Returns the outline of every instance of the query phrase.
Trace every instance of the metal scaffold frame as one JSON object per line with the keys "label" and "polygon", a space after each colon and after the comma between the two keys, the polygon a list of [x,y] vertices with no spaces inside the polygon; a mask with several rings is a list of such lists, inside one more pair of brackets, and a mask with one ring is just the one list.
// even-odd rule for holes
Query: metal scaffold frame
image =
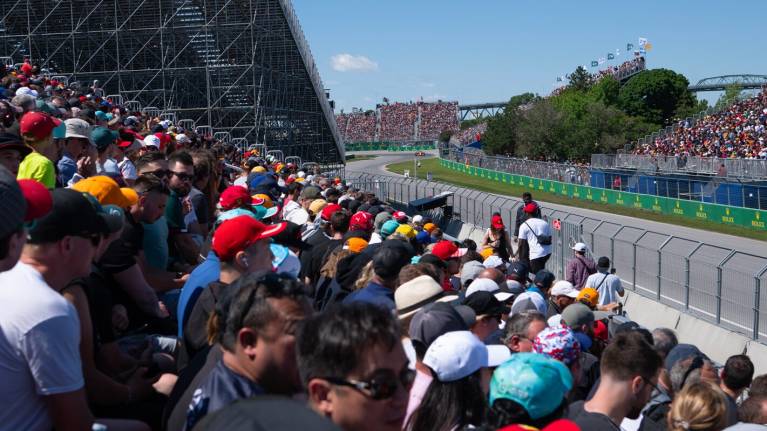
{"label": "metal scaffold frame", "polygon": [[232,138],[244,138],[251,144],[263,144],[292,156],[326,165],[341,165],[344,159],[343,143],[312,55],[289,0],[61,0],[49,2],[16,0],[0,13],[0,55],[18,64],[26,57],[55,74],[89,85],[96,79],[107,94],[117,95],[142,107],[156,107],[164,113],[175,113],[178,120],[192,120],[196,126],[210,126],[214,131],[228,131]]}

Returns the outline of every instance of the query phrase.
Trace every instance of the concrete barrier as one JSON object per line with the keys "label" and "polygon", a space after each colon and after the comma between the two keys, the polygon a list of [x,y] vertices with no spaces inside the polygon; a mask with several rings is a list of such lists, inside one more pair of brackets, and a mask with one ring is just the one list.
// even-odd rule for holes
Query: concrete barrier
{"label": "concrete barrier", "polygon": [[755,368],[755,376],[767,373],[767,346],[761,343],[751,340],[747,343],[746,350],[746,354],[748,354],[754,364]]}
{"label": "concrete barrier", "polygon": [[659,327],[665,327],[673,329],[677,327],[681,314],[679,311],[640,295],[632,292],[627,292],[624,301],[624,308],[630,318],[643,326],[652,330]]}

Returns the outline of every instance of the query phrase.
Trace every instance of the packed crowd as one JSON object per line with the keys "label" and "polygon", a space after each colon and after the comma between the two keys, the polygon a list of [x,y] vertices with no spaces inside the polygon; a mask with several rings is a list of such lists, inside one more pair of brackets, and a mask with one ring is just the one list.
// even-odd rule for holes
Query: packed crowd
{"label": "packed crowd", "polygon": [[648,143],[640,144],[635,150],[636,154],[663,156],[694,156],[728,158],[767,159],[767,98],[767,88],[756,96],[736,103],[717,113],[705,116],[697,121],[682,120],[676,124],[671,132],[659,137]]}
{"label": "packed crowd", "polygon": [[481,140],[482,135],[487,131],[487,124],[486,122],[458,131],[454,136],[458,141],[462,145],[466,145]]}
{"label": "packed crowd", "polygon": [[432,103],[420,102],[412,103],[395,103],[377,106],[377,111],[355,112],[348,114],[341,113],[336,115],[336,120],[345,142],[395,141],[436,140],[443,131],[458,131],[458,102],[438,102]]}
{"label": "packed crowd", "polygon": [[419,103],[420,111],[420,121],[418,131],[420,139],[438,139],[440,134],[445,131],[457,131],[459,127],[457,119],[459,110],[458,106],[458,102],[441,102],[439,103]]}
{"label": "packed crowd", "polygon": [[[746,355],[734,355],[720,369],[693,345],[677,343],[674,331],[660,328],[651,332],[621,314],[620,298],[626,294],[607,257],[591,260],[586,244],[576,243],[563,280],[544,269],[552,253],[553,233],[530,193],[525,193],[512,230],[496,212],[481,242],[451,240],[427,215],[409,215],[335,177],[248,154],[236,169],[223,163],[227,154],[218,146],[194,148],[168,125],[140,125],[87,90],[62,88],[21,71],[2,87],[11,96],[0,136],[0,404],[0,430],[446,430],[600,430],[604,429],[745,430],[767,422],[767,376],[753,378],[754,366]],[[56,90],[72,96],[57,107]],[[46,113],[39,101],[57,108]],[[34,102],[18,105],[28,94]]]}
{"label": "packed crowd", "polygon": [[[595,73],[589,73],[591,83],[593,84],[608,76],[612,76],[619,81],[644,70],[645,70],[646,66],[645,58],[642,56],[637,56],[616,66],[611,66],[605,69],[600,70]],[[553,97],[560,94],[570,86],[567,85],[563,85],[553,90],[548,97]]]}

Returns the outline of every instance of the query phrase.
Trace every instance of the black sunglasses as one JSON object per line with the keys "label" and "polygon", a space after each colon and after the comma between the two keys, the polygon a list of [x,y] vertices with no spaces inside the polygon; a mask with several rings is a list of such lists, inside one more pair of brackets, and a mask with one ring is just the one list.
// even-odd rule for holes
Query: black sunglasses
{"label": "black sunglasses", "polygon": [[350,387],[375,400],[384,400],[393,397],[396,393],[398,385],[400,383],[405,390],[409,390],[415,379],[416,371],[406,368],[397,376],[393,370],[377,370],[370,379],[361,381],[355,380],[348,380],[340,378],[322,378],[333,384]]}
{"label": "black sunglasses", "polygon": [[172,171],[169,171],[169,174],[172,175],[176,176],[178,178],[182,181],[191,181],[194,179],[194,175],[190,175],[185,173],[181,173]]}
{"label": "black sunglasses", "polygon": [[170,175],[172,171],[165,169],[160,169],[153,171],[149,172],[145,172],[145,174],[150,174],[154,175],[160,179],[166,178]]}

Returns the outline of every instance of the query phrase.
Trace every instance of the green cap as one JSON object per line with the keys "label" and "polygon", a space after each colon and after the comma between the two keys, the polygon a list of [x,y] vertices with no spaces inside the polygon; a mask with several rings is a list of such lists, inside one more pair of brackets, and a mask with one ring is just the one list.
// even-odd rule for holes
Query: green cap
{"label": "green cap", "polygon": [[94,143],[98,149],[103,149],[107,147],[111,144],[115,143],[119,136],[117,132],[108,129],[104,127],[96,127],[91,134],[91,138]]}
{"label": "green cap", "polygon": [[380,235],[384,238],[388,237],[390,235],[396,231],[400,226],[400,225],[397,221],[393,220],[388,220],[383,224],[381,228]]}

